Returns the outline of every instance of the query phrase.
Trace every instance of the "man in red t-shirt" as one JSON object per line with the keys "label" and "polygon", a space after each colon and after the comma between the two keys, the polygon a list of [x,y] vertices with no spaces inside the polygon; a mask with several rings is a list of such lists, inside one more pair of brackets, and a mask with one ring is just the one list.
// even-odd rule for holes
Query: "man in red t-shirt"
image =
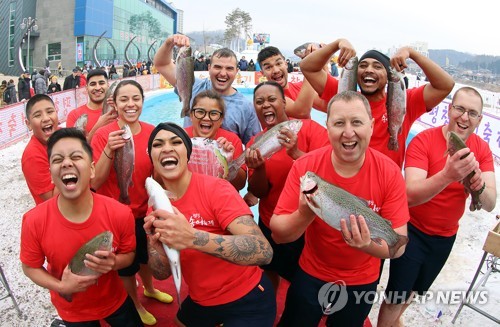
{"label": "man in red t-shirt", "polygon": [[40,94],[32,97],[26,104],[26,123],[29,129],[33,134],[23,153],[21,161],[23,174],[31,194],[34,200],[36,205],[41,203],[58,193],[58,190],[52,182],[49,169],[49,162],[47,156],[47,139],[58,129],[58,118],[54,103],[50,97],[46,95]]}
{"label": "man in red t-shirt", "polygon": [[169,275],[169,264],[162,243],[181,252],[180,256],[183,276],[189,287],[189,295],[182,303],[177,314],[176,323],[180,326],[214,326],[219,324],[238,326],[273,326],[276,314],[275,294],[271,284],[258,265],[270,263],[273,251],[270,245],[262,234],[252,217],[251,212],[232,185],[225,180],[215,177],[191,172],[188,168],[188,163],[192,150],[192,143],[186,132],[179,126],[172,123],[161,123],[152,132],[148,142],[148,152],[156,173],[171,196],[174,213],[163,210],[156,210],[146,217],[144,227],[149,235],[149,263],[157,279],[166,279]]}
{"label": "man in red t-shirt", "polygon": [[68,114],[66,125],[68,127],[74,127],[78,118],[84,114],[88,115],[87,122],[85,129],[89,142],[90,142],[94,134],[99,128],[108,124],[116,120],[117,116],[116,110],[109,110],[106,114],[102,114],[102,109],[104,104],[108,99],[104,98],[109,87],[108,82],[108,77],[105,71],[100,69],[95,69],[88,72],[86,88],[89,97],[87,104],[83,105],[72,111]]}
{"label": "man in red t-shirt", "polygon": [[[367,205],[381,216],[392,222],[393,229],[400,235],[406,236],[406,224],[409,218],[404,181],[399,168],[388,158],[377,151],[368,147],[373,130],[373,120],[368,102],[364,96],[352,91],[346,91],[334,97],[329,104],[327,116],[327,128],[330,145],[308,153],[296,160],[290,171],[270,222],[273,239],[278,243],[291,242],[305,232],[305,244],[299,262],[300,268],[293,278],[289,289],[281,322],[285,326],[317,326],[324,313],[331,309],[326,325],[339,326],[362,326],[374,301],[359,301],[359,292],[375,293],[379,276],[380,258],[389,258],[389,249],[386,243],[379,245],[371,241],[370,232],[362,216],[341,217],[342,232],[331,227],[313,213],[300,192],[300,179],[307,171],[311,171],[327,181],[367,201]],[[319,298],[320,290],[324,290],[326,285],[328,289],[339,288],[344,296],[332,298],[327,291],[324,298]],[[399,256],[405,251],[403,246],[398,249],[394,257]],[[350,219],[351,231],[347,228],[346,219]]]}
{"label": "man in red t-shirt", "polygon": [[257,59],[262,72],[268,81],[274,81],[281,85],[285,93],[286,101],[286,112],[289,117],[294,118],[310,118],[310,113],[313,107],[326,113],[326,107],[327,101],[323,101],[318,95],[307,80],[296,82],[288,82],[288,65],[279,49],[273,46],[269,46],[259,51]]}
{"label": "man in red t-shirt", "polygon": [[[95,172],[91,148],[82,132],[73,128],[65,128],[55,132],[48,141],[48,153],[51,177],[60,194],[32,209],[23,216],[20,257],[24,273],[36,284],[50,290],[51,300],[59,315],[67,325],[82,323],[99,324],[99,320],[104,319],[112,326],[124,326],[135,327],[141,325],[140,318],[116,271],[127,266],[133,261],[135,247],[134,220],[130,209],[110,198],[92,193],[90,189],[90,181]],[[111,232],[113,236],[111,250],[99,250],[86,255],[84,265],[97,273],[93,275],[80,275],[70,269],[69,263],[79,248],[94,237],[106,231]],[[48,261],[47,268],[43,266]],[[66,300],[71,296],[71,301]]]}
{"label": "man in red t-shirt", "polygon": [[[402,47],[390,59],[385,55],[375,50],[368,51],[360,58],[357,73],[357,82],[361,93],[368,99],[375,122],[373,135],[369,146],[388,156],[401,167],[403,166],[406,139],[414,121],[423,114],[431,110],[437,105],[452,91],[454,84],[453,78],[435,63],[414,49],[407,47]],[[412,59],[423,71],[428,78],[429,83],[417,88],[407,89],[407,101],[406,114],[398,137],[399,151],[388,150],[389,135],[388,130],[388,122],[386,106],[387,96],[386,89],[389,73],[389,66],[394,67],[398,72],[408,67],[407,59]],[[313,88],[325,101],[329,101],[338,92],[338,81],[323,69],[333,55],[340,49],[340,53],[338,58],[339,66],[343,67],[354,54],[349,54],[342,50],[342,43],[338,40],[324,46],[303,59],[300,64],[301,70]]]}
{"label": "man in red t-shirt", "polygon": [[[496,203],[496,183],[492,153],[487,143],[474,133],[482,118],[483,101],[480,94],[472,87],[463,87],[455,93],[448,111],[449,125],[428,129],[418,134],[409,145],[406,157],[405,168],[406,187],[410,209],[410,221],[408,230],[410,241],[404,254],[399,259],[391,260],[389,281],[386,290],[387,302],[382,303],[379,315],[378,326],[389,326],[398,325],[398,321],[409,305],[412,291],[422,295],[428,290],[446,262],[453,246],[458,228],[458,222],[463,215],[468,192],[464,192],[464,183],[460,183],[472,172],[475,172],[470,181],[470,190],[479,193],[479,201],[485,211],[492,211]],[[458,151],[453,156],[442,156],[447,150],[447,136],[453,130],[465,143],[467,147]]]}

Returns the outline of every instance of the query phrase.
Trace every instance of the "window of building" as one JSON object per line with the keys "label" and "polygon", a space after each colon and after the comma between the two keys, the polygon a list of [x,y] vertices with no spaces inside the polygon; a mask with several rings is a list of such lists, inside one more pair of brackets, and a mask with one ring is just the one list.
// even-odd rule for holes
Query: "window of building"
{"label": "window of building", "polygon": [[61,60],[61,44],[59,41],[58,43],[54,43],[50,44],[47,45],[47,58],[51,61]]}
{"label": "window of building", "polygon": [[11,2],[10,5],[9,26],[8,50],[8,63],[9,67],[15,66],[14,65],[14,40],[15,20],[16,2]]}

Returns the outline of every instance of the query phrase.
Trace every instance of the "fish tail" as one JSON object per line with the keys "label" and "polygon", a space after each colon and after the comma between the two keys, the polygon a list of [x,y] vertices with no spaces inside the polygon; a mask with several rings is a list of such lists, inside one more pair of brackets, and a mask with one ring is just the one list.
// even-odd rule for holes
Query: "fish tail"
{"label": "fish tail", "polygon": [[129,205],[131,203],[130,199],[128,195],[125,195],[120,193],[119,200],[119,202],[125,204]]}
{"label": "fish tail", "polygon": [[190,109],[190,105],[189,101],[185,100],[184,102],[183,100],[183,105],[181,113],[181,118],[185,118],[184,117],[189,115]]}
{"label": "fish tail", "polygon": [[389,247],[389,252],[390,258],[394,258],[399,248],[407,244],[409,240],[407,236],[398,234],[398,239],[396,243],[394,245],[390,246]]}
{"label": "fish tail", "polygon": [[65,294],[59,293],[60,296],[68,302],[72,302],[72,294]]}
{"label": "fish tail", "polygon": [[399,147],[399,145],[397,139],[390,138],[388,144],[388,149],[394,151],[398,151]]}
{"label": "fish tail", "polygon": [[473,193],[472,192],[471,204],[470,202],[469,210],[472,211],[478,210],[478,211],[482,208],[482,204],[479,199],[479,196]]}

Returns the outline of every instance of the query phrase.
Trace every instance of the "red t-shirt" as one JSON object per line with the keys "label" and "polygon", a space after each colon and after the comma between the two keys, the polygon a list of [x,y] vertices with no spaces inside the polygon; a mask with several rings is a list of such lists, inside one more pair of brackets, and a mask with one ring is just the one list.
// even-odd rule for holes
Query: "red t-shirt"
{"label": "red t-shirt", "polygon": [[31,194],[33,197],[36,205],[37,205],[45,201],[39,196],[53,190],[55,186],[52,181],[49,169],[49,163],[47,150],[47,146],[43,144],[34,136],[32,136],[23,153],[21,161],[22,161],[22,170],[27,184]]}
{"label": "red t-shirt", "polygon": [[66,125],[68,127],[74,127],[77,119],[83,114],[87,114],[88,116],[87,124],[85,129],[88,134],[97,122],[100,117],[102,113],[102,109],[94,110],[90,108],[86,105],[83,105],[72,111],[68,114]]}
{"label": "red t-shirt", "polygon": [[[32,209],[23,216],[21,238],[20,258],[22,263],[33,268],[41,268],[47,260],[47,272],[56,278],[61,279],[63,271],[81,246],[97,235],[108,230],[113,233],[113,243],[112,248],[114,253],[128,253],[134,251],[136,246],[134,220],[130,209],[114,200],[98,194],[93,194],[93,208],[89,217],[84,223],[73,223],[66,219],[59,210],[57,203],[58,196],[52,198]],[[72,302],[65,301],[56,291],[50,291],[51,300],[62,319],[73,322],[103,319],[117,310],[123,304],[127,295],[122,282],[116,271],[111,271],[99,277],[97,285],[90,286],[86,291],[72,294]]]}
{"label": "red t-shirt", "polygon": [[[433,198],[427,202],[410,208],[410,223],[428,235],[436,235],[448,237],[456,234],[458,230],[459,226],[458,222],[463,215],[465,208],[465,202],[469,195],[465,193],[463,184],[457,182],[453,182]],[[427,172],[427,179],[441,171],[444,167],[447,160],[447,156],[443,155],[447,149],[447,143],[442,131],[442,126],[425,130],[415,136],[409,145],[406,157],[405,168],[412,167],[419,168]],[[471,134],[466,143],[467,147],[473,152],[482,172],[489,171],[494,171],[494,163],[491,151],[487,143],[475,134]]]}
{"label": "red t-shirt", "polygon": [[[256,266],[241,266],[202,252],[197,250],[186,249],[181,251],[181,261],[183,277],[189,286],[189,293],[192,299],[197,303],[204,306],[213,306],[228,303],[239,299],[250,292],[259,283],[262,273],[261,269]],[[172,201],[172,205],[176,207],[196,229],[222,235],[228,235],[227,228],[229,224],[239,217],[252,214],[250,210],[241,197],[231,184],[225,180],[210,176],[193,173],[187,192],[178,201]]]}
{"label": "red t-shirt", "polygon": [[[268,227],[275,207],[285,183],[286,179],[294,161],[287,153],[285,148],[276,153],[269,159],[265,162],[266,175],[270,188],[268,194],[260,199],[259,206],[259,219]],[[302,119],[303,124],[297,136],[297,148],[306,153],[319,148],[329,145],[328,133],[325,128],[314,121],[309,119]],[[254,142],[256,138],[267,131],[267,129],[251,138],[247,146],[251,146]],[[249,179],[253,175],[254,169],[249,169]]]}
{"label": "red t-shirt", "polygon": [[[378,102],[370,102],[372,115],[375,120],[374,128],[370,143],[370,147],[375,149],[390,157],[398,166],[402,167],[404,160],[406,144],[406,140],[410,131],[411,127],[415,120],[427,111],[423,95],[425,84],[419,87],[407,90],[407,104],[406,113],[401,130],[401,134],[398,135],[399,151],[393,151],[388,149],[388,144],[390,137],[388,130],[388,119],[386,105],[386,97]],[[338,88],[338,80],[329,75],[321,98],[328,102],[333,96],[337,94]]]}
{"label": "red t-shirt", "polygon": [[[274,213],[278,215],[290,214],[298,209],[300,186],[300,178],[308,171],[312,171],[327,181],[355,195],[368,201],[370,208],[386,219],[392,222],[393,229],[407,224],[409,217],[405,185],[400,169],[388,158],[375,150],[368,148],[366,152],[365,162],[358,174],[350,178],[344,178],[336,173],[331,160],[332,147],[324,147],[306,154],[297,160],[291,169]],[[341,232],[329,226],[317,216],[305,231],[305,245],[299,261],[301,268],[310,275],[324,281],[331,281],[342,280],[348,285],[360,285],[375,282],[379,276],[380,259],[369,255],[357,249],[351,248],[343,239]]]}
{"label": "red t-shirt", "polygon": [[301,82],[288,82],[287,85],[288,86],[284,91],[285,96],[293,100],[296,100],[301,89],[303,84],[302,80]]}
{"label": "red t-shirt", "polygon": [[[148,123],[140,122],[141,130],[138,134],[133,136],[135,155],[134,171],[132,177],[132,184],[129,188],[130,206],[135,218],[143,218],[146,214],[148,206],[147,203],[149,198],[145,186],[145,182],[146,178],[151,176],[153,171],[153,167],[147,151],[147,143],[154,126]],[[95,162],[98,162],[103,150],[107,144],[109,133],[120,129],[117,120],[98,129],[92,139],[93,157]],[[108,196],[118,200],[120,194],[116,172],[112,163],[108,178],[100,187],[96,192]]]}

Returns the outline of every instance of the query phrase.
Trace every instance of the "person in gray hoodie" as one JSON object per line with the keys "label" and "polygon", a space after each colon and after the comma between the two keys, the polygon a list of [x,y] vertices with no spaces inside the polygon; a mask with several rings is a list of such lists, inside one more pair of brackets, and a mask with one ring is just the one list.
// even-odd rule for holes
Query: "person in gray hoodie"
{"label": "person in gray hoodie", "polygon": [[47,94],[47,83],[44,75],[45,71],[44,69],[41,69],[35,77],[35,94]]}
{"label": "person in gray hoodie", "polygon": [[17,92],[15,86],[14,80],[12,79],[10,79],[6,89],[5,92],[9,92],[10,94],[10,101],[8,104],[18,103],[17,96]]}

